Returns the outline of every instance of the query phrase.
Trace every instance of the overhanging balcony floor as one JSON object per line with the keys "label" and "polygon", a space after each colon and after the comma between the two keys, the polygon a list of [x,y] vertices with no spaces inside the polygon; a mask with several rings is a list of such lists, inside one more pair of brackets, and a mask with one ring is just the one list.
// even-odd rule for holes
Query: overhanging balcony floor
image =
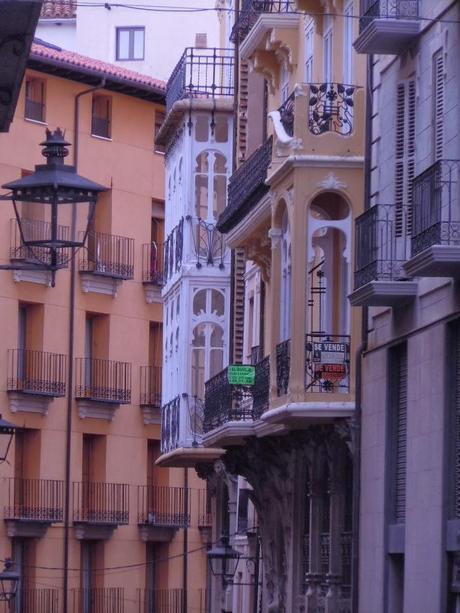
{"label": "overhanging balcony floor", "polygon": [[428,277],[456,277],[460,276],[460,245],[432,245],[411,258],[404,266],[405,271],[411,276]]}
{"label": "overhanging balcony floor", "polygon": [[155,464],[162,467],[193,467],[199,463],[211,463],[220,458],[225,453],[225,449],[209,447],[207,448],[199,447],[180,447],[163,454],[156,460]]}
{"label": "overhanging balcony floor", "polygon": [[416,281],[372,281],[356,289],[349,295],[349,299],[352,306],[395,306],[415,298],[417,294],[417,287],[418,285]]}
{"label": "overhanging balcony floor", "polygon": [[352,417],[355,409],[355,403],[352,401],[314,401],[310,402],[305,402],[287,403],[279,407],[268,410],[262,416],[262,420],[268,423],[275,424],[282,424],[292,429],[299,429],[304,428],[307,424],[326,423],[338,418]]}
{"label": "overhanging balcony floor", "polygon": [[397,55],[403,51],[418,35],[420,30],[420,24],[417,19],[389,18],[377,18],[370,21],[368,25],[364,28],[354,43],[354,47],[358,53],[384,54]]}

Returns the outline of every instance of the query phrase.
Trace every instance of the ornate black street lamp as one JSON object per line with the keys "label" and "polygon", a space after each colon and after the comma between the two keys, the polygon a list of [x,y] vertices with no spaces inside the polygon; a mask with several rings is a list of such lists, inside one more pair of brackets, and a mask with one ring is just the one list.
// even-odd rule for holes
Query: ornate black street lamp
{"label": "ornate black street lamp", "polygon": [[10,601],[15,598],[20,578],[19,573],[14,568],[14,562],[8,557],[4,562],[4,570],[0,574],[0,601]]}
{"label": "ornate black street lamp", "polygon": [[0,463],[5,461],[12,442],[13,437],[15,433],[19,428],[13,424],[3,419],[0,414]]}
{"label": "ornate black street lamp", "polygon": [[[223,534],[215,546],[208,550],[207,555],[211,571],[214,576],[221,577],[222,579],[223,586],[225,586],[232,583],[236,570],[240,556],[240,553],[230,546],[228,536],[224,535]],[[230,563],[234,561],[234,565]]]}
{"label": "ornate black street lamp", "polygon": [[21,244],[27,251],[28,263],[0,267],[4,269],[38,269],[52,271],[53,283],[55,271],[64,266],[70,258],[69,250],[84,246],[93,218],[98,195],[107,188],[77,174],[74,166],[64,164],[64,159],[69,153],[67,147],[71,145],[65,139],[62,129],[58,128],[53,132],[46,130],[46,140],[39,145],[43,147],[42,155],[46,158],[46,164],[36,165],[34,172],[19,179],[6,183],[1,187],[11,190],[11,194],[1,197],[12,201],[21,239]]}

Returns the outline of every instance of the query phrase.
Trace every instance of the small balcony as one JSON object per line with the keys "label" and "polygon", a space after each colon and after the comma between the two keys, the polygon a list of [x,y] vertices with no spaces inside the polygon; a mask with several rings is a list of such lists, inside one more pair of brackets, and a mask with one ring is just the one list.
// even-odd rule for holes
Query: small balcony
{"label": "small balcony", "polygon": [[290,339],[283,341],[276,346],[276,375],[277,379],[276,381],[277,395],[282,396],[288,394],[290,373]]}
{"label": "small balcony", "polygon": [[394,306],[414,298],[417,292],[417,282],[410,280],[404,269],[404,265],[410,256],[410,235],[412,219],[412,208],[406,205],[399,206],[392,204],[388,205],[378,204],[370,208],[356,219],[355,232],[355,243],[356,249],[355,260],[356,266],[354,278],[354,290],[349,297],[352,306]]}
{"label": "small balcony", "polygon": [[129,521],[129,484],[99,482],[73,482],[73,520],[75,527],[76,539],[109,539],[117,525],[127,525]]}
{"label": "small balcony", "polygon": [[76,379],[75,396],[79,404],[80,418],[88,417],[111,420],[117,407],[122,404],[131,404],[131,375],[132,369],[129,363],[93,358],[75,358],[76,371],[75,375]]}
{"label": "small balcony", "polygon": [[413,188],[413,214],[411,244],[411,257],[404,267],[409,276],[430,277],[454,277],[459,275],[460,269],[460,176],[459,172],[460,164],[459,160],[440,160],[414,179]]}
{"label": "small balcony", "polygon": [[[176,589],[138,589],[138,613],[185,613],[185,595],[183,589],[178,588]],[[206,613],[207,609],[200,609],[198,613]]]}
{"label": "small balcony", "polygon": [[339,83],[310,83],[298,85],[296,89],[277,110],[268,113],[274,125],[275,141],[274,156],[284,157],[290,150],[318,155],[329,155],[332,147],[335,155],[350,155],[351,150],[361,151],[363,134],[361,123],[354,118],[363,116],[364,110],[364,89],[358,86]]}
{"label": "small balcony", "polygon": [[10,478],[7,480],[8,486],[8,495],[7,504],[4,508],[4,518],[8,537],[31,537],[40,538],[44,536],[49,525],[63,521],[64,481],[39,479]]}
{"label": "small balcony", "polygon": [[203,219],[187,216],[186,220],[189,221],[192,240],[192,256],[198,269],[210,267],[217,267],[222,270],[225,268],[226,248],[224,238],[217,228],[215,224],[207,222]]}
{"label": "small balcony", "polygon": [[[57,268],[67,268],[70,257],[69,250],[61,249],[55,251],[54,262],[49,249],[44,247],[28,247],[24,246],[16,218],[10,219],[10,260],[13,262],[19,262],[28,264],[30,269],[13,271],[15,281],[25,281],[45,285],[49,285],[51,281],[49,272],[41,270],[33,270],[33,266],[41,264],[49,265],[53,264]],[[38,241],[43,240],[49,240],[51,233],[51,224],[45,221],[22,218],[22,229],[24,237],[28,240]],[[63,240],[70,240],[70,228],[67,226],[58,226],[57,231],[58,239]]]}
{"label": "small balcony", "polygon": [[336,393],[350,394],[350,335],[307,334],[305,341],[305,392],[327,393],[329,394]]}
{"label": "small balcony", "polygon": [[191,505],[190,490],[182,487],[176,487],[153,485],[138,486],[137,494],[138,514],[138,523],[142,540],[147,542],[169,542],[177,530],[189,526]]}
{"label": "small balcony", "polygon": [[234,91],[233,81],[234,67],[234,53],[232,49],[207,48],[186,48],[180,60],[176,66],[167,84],[166,103],[167,113],[171,110],[175,102],[180,100],[197,98],[202,99],[213,99],[223,97],[233,97]]}
{"label": "small balcony", "polygon": [[162,454],[156,464],[167,467],[193,467],[199,462],[212,462],[222,456],[225,450],[218,448],[202,447],[204,412],[202,399],[192,397],[186,394],[178,395],[162,406],[161,415],[161,450]]}
{"label": "small balcony", "polygon": [[270,189],[265,183],[272,156],[273,137],[271,137],[250,155],[251,156],[240,165],[230,178],[228,190],[228,202],[226,208],[220,216],[217,225],[218,230],[225,233],[230,230],[254,209],[257,204]]}
{"label": "small balcony", "polygon": [[81,257],[79,267],[83,292],[92,292],[115,296],[118,287],[122,280],[128,280],[134,278],[134,239],[130,238],[97,232],[90,232],[87,239],[87,247],[81,251]]}
{"label": "small balcony", "polygon": [[360,34],[353,45],[358,53],[398,55],[413,43],[420,31],[419,12],[419,0],[363,0],[360,21]]}
{"label": "small balcony", "polygon": [[162,384],[162,366],[142,366],[140,369],[140,405],[144,418],[144,424],[155,424],[159,425],[161,422],[161,406]]}
{"label": "small balcony", "polygon": [[175,273],[179,272],[182,266],[184,234],[184,219],[182,218],[178,224],[171,230],[164,244],[164,283],[166,284]]}
{"label": "small balcony", "polygon": [[27,587],[27,579],[24,585],[19,587],[13,602],[13,608],[10,602],[1,602],[0,613],[12,613],[16,611],[23,613],[60,613],[62,610],[62,604],[60,598],[60,590],[53,588],[35,588]]}
{"label": "small balcony", "polygon": [[142,278],[146,301],[149,304],[161,301],[161,289],[164,279],[164,245],[161,243],[151,242],[142,246]]}
{"label": "small balcony", "polygon": [[230,38],[233,43],[242,43],[245,38],[254,25],[258,18],[262,14],[284,14],[294,12],[295,9],[293,0],[243,0],[239,15],[232,30]]}
{"label": "small balcony", "polygon": [[26,349],[10,349],[7,353],[7,388],[11,411],[16,412],[30,412],[45,415],[53,398],[64,396],[66,391],[66,380],[67,360],[66,355]]}
{"label": "small balcony", "polygon": [[124,588],[118,587],[112,587],[108,588],[75,588],[70,590],[70,613],[124,613],[125,609],[124,605],[125,599],[124,592]]}

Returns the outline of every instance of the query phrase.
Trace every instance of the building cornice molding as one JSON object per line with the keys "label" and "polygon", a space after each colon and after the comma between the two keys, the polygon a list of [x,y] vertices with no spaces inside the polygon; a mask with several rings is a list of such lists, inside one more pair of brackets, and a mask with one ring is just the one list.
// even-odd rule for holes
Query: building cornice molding
{"label": "building cornice molding", "polygon": [[319,155],[291,155],[284,160],[270,175],[265,182],[270,187],[282,181],[293,168],[311,167],[316,168],[362,168],[364,165],[364,156],[347,156]]}

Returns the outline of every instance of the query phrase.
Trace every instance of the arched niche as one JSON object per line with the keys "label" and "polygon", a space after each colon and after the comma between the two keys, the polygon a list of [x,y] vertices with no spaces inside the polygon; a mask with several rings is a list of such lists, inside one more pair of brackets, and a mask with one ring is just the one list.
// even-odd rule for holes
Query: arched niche
{"label": "arched niche", "polygon": [[340,193],[328,191],[318,194],[309,205],[307,227],[307,319],[306,324],[308,333],[330,336],[337,335],[348,335],[350,326],[348,296],[350,289],[352,219],[351,208],[345,198]]}

